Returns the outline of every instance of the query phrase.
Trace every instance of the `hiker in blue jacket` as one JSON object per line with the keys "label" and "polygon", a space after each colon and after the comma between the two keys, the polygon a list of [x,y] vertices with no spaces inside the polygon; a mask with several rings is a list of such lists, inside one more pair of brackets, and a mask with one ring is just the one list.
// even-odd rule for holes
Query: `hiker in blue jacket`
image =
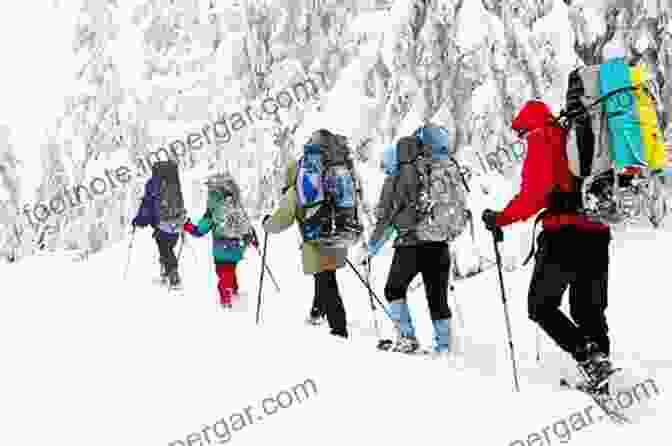
{"label": "hiker in blue jacket", "polygon": [[161,269],[160,274],[161,283],[169,283],[171,288],[175,288],[181,286],[181,281],[178,271],[178,260],[175,254],[174,249],[180,236],[182,228],[181,224],[161,222],[161,203],[160,196],[162,175],[167,171],[173,170],[177,174],[177,167],[176,163],[162,161],[152,165],[152,175],[145,185],[145,191],[137,214],[132,221],[132,226],[143,228],[150,225],[154,230],[153,237],[157,244]]}

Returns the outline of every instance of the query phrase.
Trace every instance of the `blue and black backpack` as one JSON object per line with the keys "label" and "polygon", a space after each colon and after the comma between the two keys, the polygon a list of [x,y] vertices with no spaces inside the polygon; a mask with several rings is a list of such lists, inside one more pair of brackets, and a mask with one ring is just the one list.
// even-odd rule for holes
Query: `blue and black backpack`
{"label": "blue and black backpack", "polygon": [[313,133],[308,143],[304,145],[304,153],[298,163],[296,183],[298,206],[305,210],[305,218],[301,224],[303,241],[315,241],[325,246],[342,247],[350,246],[358,240],[364,230],[360,222],[360,200],[362,196],[361,184],[355,170],[352,152],[346,138],[322,129]]}

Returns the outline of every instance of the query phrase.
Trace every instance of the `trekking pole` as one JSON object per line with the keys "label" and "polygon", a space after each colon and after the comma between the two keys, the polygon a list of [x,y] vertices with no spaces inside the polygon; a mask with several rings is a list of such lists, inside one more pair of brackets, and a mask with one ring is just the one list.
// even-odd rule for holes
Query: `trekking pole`
{"label": "trekking pole", "polygon": [[535,335],[536,355],[536,361],[538,366],[539,366],[541,362],[540,347],[540,337],[539,328],[537,327],[535,331]]}
{"label": "trekking pole", "polygon": [[265,232],[264,239],[264,244],[261,259],[262,264],[260,276],[260,280],[258,292],[258,300],[256,316],[256,324],[259,325],[261,305],[263,282],[264,274],[266,270],[264,267],[266,259],[268,238],[268,232]]}
{"label": "trekking pole", "polygon": [[349,266],[355,273],[365,287],[366,287],[370,294],[370,297],[373,297],[383,309],[388,317],[392,320],[394,319],[391,316],[385,306],[364,279],[356,268],[352,264],[349,259],[346,258],[345,261]]}
{"label": "trekking pole", "polygon": [[180,241],[181,241],[179,250],[178,251],[177,260],[179,265],[179,263],[185,242],[184,231],[181,231],[180,234]]}
{"label": "trekking pole", "polygon": [[277,282],[272,273],[269,266],[264,262],[264,267],[269,276],[269,277],[273,283],[276,290],[276,292],[280,293],[280,289]]}
{"label": "trekking pole", "polygon": [[127,277],[130,261],[133,242],[136,229],[134,225],[133,227],[129,243],[127,256],[127,260],[124,272],[123,280],[125,281]]}
{"label": "trekking pole", "polygon": [[369,261],[366,267],[366,280],[367,286],[369,290],[369,298],[370,308],[372,313],[372,317],[374,322],[374,326],[376,333],[376,337],[380,340],[380,329],[378,321],[375,310],[376,310],[375,304],[370,290],[372,289],[371,284],[371,262]]}
{"label": "trekking pole", "polygon": [[[277,293],[280,293],[280,289],[277,282],[274,277],[271,271],[269,266],[267,265],[265,261],[264,260],[263,265],[263,266],[267,273],[268,273],[269,277],[273,283]],[[263,257],[263,256],[258,247],[256,247],[258,253]]]}
{"label": "trekking pole", "polygon": [[457,293],[455,292],[455,288],[453,283],[454,275],[454,271],[455,269],[453,265],[451,265],[449,276],[448,292],[452,295],[456,317],[458,324],[462,327],[464,327],[464,320],[461,309],[458,302],[457,297]]}
{"label": "trekking pole", "polygon": [[518,380],[516,363],[511,327],[508,310],[505,289],[503,279],[501,254],[497,243],[503,241],[503,231],[498,227],[495,231],[492,231],[493,237],[493,242],[497,265],[500,287],[502,300],[504,308],[505,317],[508,339],[513,369],[514,379],[516,391],[520,392]]}
{"label": "trekking pole", "polygon": [[[184,233],[183,229],[180,233],[180,249],[179,247],[177,258],[176,256],[177,261],[178,269],[180,268],[180,261],[185,241]],[[184,271],[182,271],[183,276],[184,275]]]}

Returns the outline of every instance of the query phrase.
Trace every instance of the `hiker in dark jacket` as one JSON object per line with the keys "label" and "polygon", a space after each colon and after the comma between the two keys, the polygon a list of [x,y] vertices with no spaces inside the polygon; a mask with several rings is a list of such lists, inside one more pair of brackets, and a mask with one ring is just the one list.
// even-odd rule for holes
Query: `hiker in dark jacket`
{"label": "hiker in dark jacket", "polygon": [[156,241],[159,253],[160,271],[160,279],[162,283],[169,282],[171,287],[178,287],[182,284],[178,271],[178,261],[174,251],[182,229],[181,225],[160,223],[160,180],[158,174],[158,163],[152,164],[152,177],[145,183],[145,191],[139,208],[137,214],[132,221],[132,226],[143,228],[150,225],[154,230],[153,237]]}
{"label": "hiker in dark jacket", "polygon": [[[418,240],[416,213],[412,204],[398,194],[399,181],[403,181],[398,167],[399,159],[407,159],[408,155],[396,152],[404,150],[405,144],[389,145],[384,152],[383,168],[386,175],[376,210],[376,225],[367,246],[357,254],[357,263],[365,263],[378,253],[386,241],[396,233],[394,244],[395,249],[385,289],[385,296],[389,304],[388,308],[394,324],[397,338],[392,350],[404,353],[412,353],[418,350],[420,345],[416,337],[415,329],[406,299],[406,293],[411,283],[418,273],[422,275],[433,328],[433,352],[439,355],[446,355],[450,349],[450,319],[452,315],[447,296],[450,266],[449,246],[447,242],[431,242]],[[447,134],[444,129],[438,129],[427,133],[426,145],[441,145],[447,147],[449,143]]]}
{"label": "hiker in dark jacket", "polygon": [[[576,186],[569,170],[566,149],[567,130],[552,124],[553,116],[547,105],[538,101],[529,101],[512,122],[512,128],[520,137],[527,135],[528,151],[523,167],[520,191],[501,212],[485,209],[482,218],[487,228],[492,231],[501,231],[501,227],[530,218],[543,209],[547,210],[540,215],[544,227],[538,238],[535,265],[528,296],[528,310],[530,319],[535,322],[564,350],[574,357],[588,377],[602,383],[611,371],[609,359],[610,347],[606,317],[610,230],[608,226],[592,222],[577,213],[574,206],[565,204],[570,200],[577,204]],[[562,296],[568,286],[572,321],[560,310]]]}

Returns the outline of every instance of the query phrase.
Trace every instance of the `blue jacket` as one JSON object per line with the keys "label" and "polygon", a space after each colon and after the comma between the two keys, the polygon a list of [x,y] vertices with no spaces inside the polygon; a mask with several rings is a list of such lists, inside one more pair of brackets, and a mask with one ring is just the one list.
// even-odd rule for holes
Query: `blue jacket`
{"label": "blue jacket", "polygon": [[155,230],[154,236],[162,240],[171,241],[177,240],[180,232],[182,228],[178,225],[172,225],[160,223],[159,216],[160,197],[159,180],[155,177],[151,177],[145,185],[145,191],[139,208],[137,214],[132,222],[133,226],[143,227],[150,226]]}

